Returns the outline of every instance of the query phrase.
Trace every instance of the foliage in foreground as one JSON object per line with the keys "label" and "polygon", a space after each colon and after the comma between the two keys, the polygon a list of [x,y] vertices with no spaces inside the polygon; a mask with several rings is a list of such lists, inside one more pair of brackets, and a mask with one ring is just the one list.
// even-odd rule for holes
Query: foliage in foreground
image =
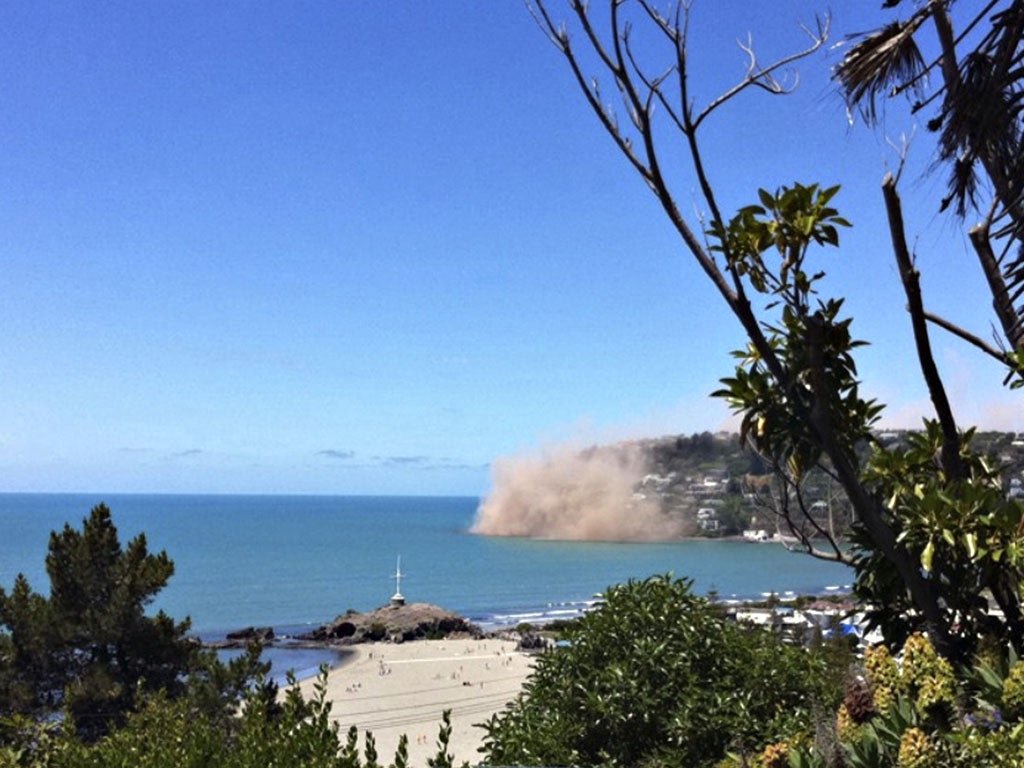
{"label": "foliage in foreground", "polygon": [[[48,598],[33,591],[26,578],[19,573],[9,594],[0,586],[0,718],[14,718],[13,723],[63,718],[80,739],[92,742],[123,722],[142,697],[160,692],[170,699],[186,697],[207,716],[216,720],[232,715],[242,692],[270,667],[260,662],[258,646],[226,665],[187,636],[189,621],[177,622],[162,611],[151,617],[144,611],[174,572],[174,564],[164,551],[152,554],[142,533],[122,548],[109,508],[100,503],[78,529],[68,525],[51,533],[45,565],[51,586]],[[270,701],[277,689],[267,682],[261,694]],[[10,728],[0,727],[0,745],[8,740]]]}
{"label": "foliage in foreground", "polygon": [[833,715],[819,724],[816,741],[784,740],[770,744],[751,760],[733,754],[725,764],[755,768],[979,768],[1024,765],[1024,665],[1013,652],[992,651],[971,666],[958,669],[937,653],[925,635],[913,634],[895,658],[883,645],[868,651],[861,669],[848,682],[844,699]]}
{"label": "foliage in foreground", "polygon": [[[837,227],[846,223],[829,204],[838,188],[822,190],[797,184],[772,192],[760,190],[759,205],[746,206],[726,227],[711,227],[716,249],[730,254],[757,289],[777,304],[778,323],[766,327],[779,370],[753,345],[737,353],[740,363],[718,392],[742,418],[741,439],[772,460],[777,477],[794,493],[793,507],[804,507],[799,490],[809,471],[820,469],[846,476],[848,497],[862,500],[852,527],[854,547],[845,551],[832,541],[832,551],[818,554],[855,566],[855,594],[868,608],[869,626],[880,628],[889,646],[896,649],[915,631],[928,632],[943,655],[960,662],[968,661],[986,636],[1024,648],[1024,617],[1020,609],[1020,585],[1024,576],[1024,506],[1005,496],[1000,467],[972,450],[973,429],[950,436],[938,420],[925,420],[924,431],[909,434],[906,446],[883,446],[872,433],[882,407],[861,395],[853,354],[864,343],[851,337],[851,318],[841,316],[842,299],[819,299],[817,289],[824,272],[813,273],[807,260],[811,244],[838,245]],[[830,451],[823,449],[820,436],[828,431]]]}
{"label": "foliage in foreground", "polygon": [[9,595],[0,586],[0,715],[22,714],[42,718],[63,710],[82,734],[101,734],[130,709],[139,690],[176,692],[194,660],[195,646],[185,637],[189,622],[178,623],[162,612],[151,618],[143,611],[173,574],[173,564],[164,552],[150,554],[143,534],[122,548],[108,508],[101,504],[94,508],[79,531],[66,524],[62,532],[52,531],[45,565],[51,586],[48,598],[34,592],[23,574],[18,575]]}
{"label": "foliage in foreground", "polygon": [[[196,713],[188,697],[172,699],[161,693],[146,697],[137,710],[127,716],[124,725],[93,744],[83,743],[72,733],[53,726],[24,722],[20,743],[0,749],[0,768],[42,767],[53,768],[263,768],[270,766],[301,766],[305,768],[380,768],[373,735],[366,732],[361,750],[356,729],[351,727],[345,740],[340,740],[339,723],[330,717],[331,706],[326,697],[326,667],[321,672],[313,699],[305,701],[296,685],[291,685],[281,705],[267,699],[257,685],[246,694],[239,715],[230,724]],[[454,758],[447,750],[451,724],[446,710],[439,730],[437,754],[428,761],[430,768],[452,768]],[[407,741],[403,736],[389,766],[407,768]]]}
{"label": "foliage in foreground", "polygon": [[601,606],[565,629],[569,647],[541,656],[522,694],[509,708],[486,724],[485,760],[495,765],[653,765],[697,767],[714,765],[732,747],[742,744],[752,747],[811,726],[813,708],[838,702],[839,688],[830,686],[822,657],[782,644],[769,632],[729,624],[707,601],[692,594],[690,581],[661,576],[608,588]]}

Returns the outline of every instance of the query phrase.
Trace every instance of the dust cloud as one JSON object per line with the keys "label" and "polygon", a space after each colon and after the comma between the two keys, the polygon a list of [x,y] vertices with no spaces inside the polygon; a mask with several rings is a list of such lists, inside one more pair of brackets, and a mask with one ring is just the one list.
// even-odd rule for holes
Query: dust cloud
{"label": "dust cloud", "polygon": [[492,466],[493,490],[480,506],[470,532],[489,536],[513,536],[555,540],[606,541],[656,541],[677,538],[684,532],[679,521],[663,513],[656,499],[634,497],[634,490],[648,471],[644,452],[635,445],[621,444],[614,446],[581,450],[565,446],[545,450],[538,454],[500,458]]}

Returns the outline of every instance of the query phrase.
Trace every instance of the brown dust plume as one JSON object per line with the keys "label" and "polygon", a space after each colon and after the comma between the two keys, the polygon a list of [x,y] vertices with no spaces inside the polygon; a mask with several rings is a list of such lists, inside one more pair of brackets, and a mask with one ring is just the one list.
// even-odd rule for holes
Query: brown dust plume
{"label": "brown dust plume", "polygon": [[479,508],[471,532],[484,535],[525,537],[541,539],[593,541],[656,541],[677,538],[683,533],[680,522],[663,513],[657,499],[634,497],[634,491],[648,470],[644,452],[636,445],[620,444],[611,447],[593,448],[585,451],[563,446],[532,455],[500,458],[492,466],[493,489]]}

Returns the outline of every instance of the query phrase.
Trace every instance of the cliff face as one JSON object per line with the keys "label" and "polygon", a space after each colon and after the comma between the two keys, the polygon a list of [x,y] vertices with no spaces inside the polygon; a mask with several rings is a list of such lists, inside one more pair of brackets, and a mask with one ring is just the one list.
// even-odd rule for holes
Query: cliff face
{"label": "cliff face", "polygon": [[670,540],[702,533],[708,535],[737,532],[745,526],[741,478],[761,468],[758,460],[740,448],[736,435],[693,435],[626,441],[583,449],[563,445],[531,455],[497,459],[493,466],[494,488],[480,507],[472,531],[478,534],[564,540],[615,541],[647,541]]}
{"label": "cliff face", "polygon": [[582,450],[568,445],[545,450],[537,454],[508,457],[496,460],[492,467],[493,489],[480,507],[472,531],[477,534],[563,540],[614,541],[650,541],[676,538],[682,533],[678,519],[663,514],[657,499],[638,494],[637,488],[649,470],[649,458],[643,446],[635,443],[621,443]]}

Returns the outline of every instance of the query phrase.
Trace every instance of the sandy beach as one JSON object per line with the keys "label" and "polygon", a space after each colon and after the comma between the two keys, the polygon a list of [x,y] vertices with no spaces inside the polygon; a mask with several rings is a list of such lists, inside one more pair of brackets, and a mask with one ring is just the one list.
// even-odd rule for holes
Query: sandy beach
{"label": "sandy beach", "polygon": [[[327,696],[333,702],[332,717],[340,723],[343,737],[352,724],[359,728],[361,750],[363,733],[368,730],[374,733],[381,764],[391,763],[401,733],[408,736],[410,765],[420,767],[437,751],[436,739],[442,711],[451,708],[453,730],[449,749],[458,764],[467,761],[473,766],[481,759],[477,750],[483,742],[484,730],[472,726],[486,720],[515,698],[531,669],[534,657],[515,650],[515,642],[492,639],[468,640],[416,641],[399,644],[382,643],[353,646],[351,656],[329,674]],[[301,682],[302,693],[308,698],[313,694],[314,679]]]}

